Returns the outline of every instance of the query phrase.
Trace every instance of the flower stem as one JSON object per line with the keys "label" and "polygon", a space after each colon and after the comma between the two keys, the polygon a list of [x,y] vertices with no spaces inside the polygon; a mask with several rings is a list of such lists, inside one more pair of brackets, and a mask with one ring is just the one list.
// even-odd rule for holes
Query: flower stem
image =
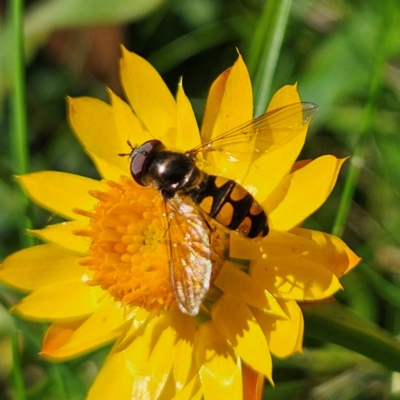
{"label": "flower stem", "polygon": [[[28,170],[28,156],[27,133],[25,98],[24,56],[23,47],[23,0],[10,0],[9,3],[11,29],[10,46],[8,51],[11,64],[10,72],[11,80],[10,111],[11,109],[11,125],[10,129],[11,135],[11,150],[12,158],[15,164],[14,171],[18,174],[25,174]],[[26,229],[31,227],[31,221],[26,213],[22,213],[19,219],[19,231],[21,244],[25,247],[32,244],[32,239],[26,235]],[[28,199],[24,196],[22,201],[25,211],[28,205]]]}
{"label": "flower stem", "polygon": [[266,2],[263,14],[260,19],[257,29],[255,31],[249,53],[248,67],[253,80],[253,86],[255,89],[255,118],[265,112],[271,91],[271,86],[288,20],[292,0],[270,0]]}
{"label": "flower stem", "polygon": [[366,140],[370,131],[376,106],[376,102],[384,77],[384,69],[388,53],[388,47],[392,35],[393,24],[396,8],[394,0],[388,0],[385,4],[386,6],[385,15],[382,20],[382,27],[380,31],[382,35],[377,42],[376,56],[374,66],[371,75],[368,100],[365,107],[357,140],[357,144],[351,160],[350,167],[346,178],[345,185],[341,198],[339,208],[333,228],[332,233],[337,236],[342,236],[350,209],[351,203],[356,187],[360,172],[364,164],[364,157]]}

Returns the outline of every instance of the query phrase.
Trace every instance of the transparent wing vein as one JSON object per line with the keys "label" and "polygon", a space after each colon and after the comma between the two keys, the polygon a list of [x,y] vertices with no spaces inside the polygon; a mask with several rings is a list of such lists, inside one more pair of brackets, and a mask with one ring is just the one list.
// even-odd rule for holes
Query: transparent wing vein
{"label": "transparent wing vein", "polygon": [[175,198],[167,201],[167,211],[169,223],[168,231],[169,253],[169,262],[171,282],[176,302],[183,313],[193,316],[198,314],[201,303],[209,287],[212,267],[211,258],[211,250],[209,233],[209,229],[201,217],[193,204],[188,200],[175,195]]}
{"label": "transparent wing vein", "polygon": [[318,107],[315,103],[304,102],[300,103],[296,103],[277,109],[273,110],[216,137],[204,143],[190,151],[192,154],[212,152],[226,152],[231,160],[234,160],[234,154],[238,155],[238,159],[247,153],[272,151],[275,148],[290,140],[305,129],[315,117],[318,111]]}

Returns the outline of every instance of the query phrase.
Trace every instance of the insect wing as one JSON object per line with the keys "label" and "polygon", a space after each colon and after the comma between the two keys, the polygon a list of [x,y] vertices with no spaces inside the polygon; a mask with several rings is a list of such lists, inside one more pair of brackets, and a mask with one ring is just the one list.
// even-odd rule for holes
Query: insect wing
{"label": "insect wing", "polygon": [[195,206],[188,199],[175,196],[173,199],[166,201],[168,224],[167,232],[168,236],[170,278],[176,302],[183,313],[193,316],[198,314],[203,299],[209,287],[212,268],[209,229],[199,214]]}
{"label": "insect wing", "polygon": [[216,152],[225,153],[224,158],[231,162],[238,162],[251,160],[254,153],[269,152],[291,140],[305,129],[315,117],[318,111],[318,106],[313,103],[304,102],[302,103],[296,103],[277,109],[268,112],[248,122],[222,134],[202,144],[190,152],[195,154],[199,152],[207,153],[210,152]]}

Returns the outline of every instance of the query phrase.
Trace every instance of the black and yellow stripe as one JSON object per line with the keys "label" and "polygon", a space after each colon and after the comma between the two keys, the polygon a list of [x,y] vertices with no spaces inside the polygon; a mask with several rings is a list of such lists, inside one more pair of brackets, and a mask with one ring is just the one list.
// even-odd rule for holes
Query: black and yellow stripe
{"label": "black and yellow stripe", "polygon": [[263,210],[251,194],[233,180],[213,175],[206,175],[202,183],[195,189],[190,191],[189,195],[196,204],[206,213],[224,226],[248,237],[253,238],[259,236],[266,236],[268,232],[267,216]]}

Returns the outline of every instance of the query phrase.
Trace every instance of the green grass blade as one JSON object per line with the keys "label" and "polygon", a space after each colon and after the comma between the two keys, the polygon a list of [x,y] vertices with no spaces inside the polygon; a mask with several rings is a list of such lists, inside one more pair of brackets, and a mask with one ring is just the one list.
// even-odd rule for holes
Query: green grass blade
{"label": "green grass blade", "polygon": [[[14,172],[17,174],[24,174],[28,172],[28,151],[27,128],[25,100],[25,80],[23,42],[23,0],[9,1],[10,17],[10,38],[8,52],[10,59],[10,75],[12,84],[10,97],[11,121],[10,133],[11,153],[14,164]],[[26,247],[32,245],[32,238],[26,234],[26,229],[32,227],[31,220],[24,212],[19,218],[19,231],[21,246]],[[27,198],[21,193],[23,197],[24,209],[27,209],[29,202]]]}
{"label": "green grass blade", "polygon": [[370,322],[358,316],[345,307],[336,302],[334,303],[313,305],[302,309],[305,318],[306,334],[324,341],[328,341],[342,346],[346,348],[357,352],[378,362],[392,370],[400,371],[400,342],[388,333]]}
{"label": "green grass blade", "polygon": [[346,178],[345,185],[332,231],[335,236],[342,236],[359,176],[364,163],[365,143],[372,125],[378,94],[381,89],[385,76],[384,70],[388,56],[388,50],[390,42],[392,38],[396,12],[396,2],[393,0],[388,0],[385,4],[386,6],[381,28],[381,36],[377,44],[375,64],[372,71],[369,90],[369,98],[365,107],[358,136],[356,147],[350,162],[350,167]]}
{"label": "green grass blade", "polygon": [[248,67],[253,80],[253,85],[255,92],[255,116],[258,116],[265,112],[269,100],[272,80],[274,75],[281,47],[289,16],[292,0],[271,0],[266,3],[264,11],[254,35],[249,53]]}
{"label": "green grass blade", "polygon": [[226,20],[211,23],[189,32],[189,33],[177,38],[163,47],[157,50],[147,57],[148,61],[153,65],[156,65],[159,73],[164,74],[185,60],[191,57],[209,49],[215,47],[235,38],[235,33],[231,26],[240,23],[241,17],[233,17]]}
{"label": "green grass blade", "polygon": [[11,61],[12,81],[11,107],[13,128],[12,133],[12,155],[16,165],[17,173],[26,173],[28,169],[27,133],[27,128],[25,106],[25,86],[23,48],[23,37],[22,33],[23,29],[22,20],[23,4],[23,0],[10,1],[11,10],[12,40],[8,53],[12,59]]}
{"label": "green grass blade", "polygon": [[66,391],[65,384],[62,374],[62,365],[55,364],[51,364],[51,378],[52,382],[56,389],[57,397],[58,399],[63,400],[68,400],[68,395]]}
{"label": "green grass blade", "polygon": [[19,352],[19,336],[20,336],[18,331],[13,333],[12,340],[13,367],[12,372],[14,384],[14,396],[15,400],[26,400],[26,393],[24,388],[23,377],[20,361]]}
{"label": "green grass blade", "polygon": [[358,268],[361,273],[368,279],[370,285],[374,288],[375,292],[389,303],[395,307],[400,310],[400,287],[394,284],[387,280],[374,270],[363,264],[358,267]]}

